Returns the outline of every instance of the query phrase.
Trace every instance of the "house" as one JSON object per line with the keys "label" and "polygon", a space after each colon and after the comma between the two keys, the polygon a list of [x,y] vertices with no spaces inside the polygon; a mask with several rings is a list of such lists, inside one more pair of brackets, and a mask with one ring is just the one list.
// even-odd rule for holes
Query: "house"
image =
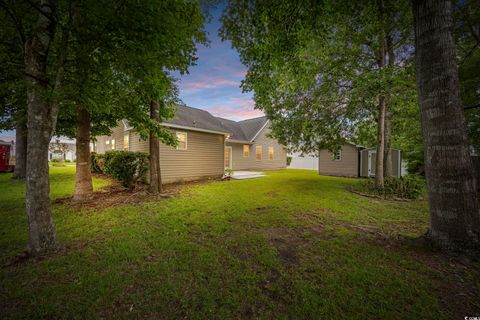
{"label": "house", "polygon": [[75,139],[71,139],[63,136],[53,137],[52,138],[49,145],[48,160],[50,161],[56,159],[62,160],[73,161],[72,162],[76,160],[76,143]]}
{"label": "house", "polygon": [[[63,158],[63,160],[76,161],[76,143],[75,139],[71,139],[67,137],[63,136],[52,137],[49,145],[48,160],[57,159]],[[11,158],[10,162],[15,163],[15,146],[16,139],[15,135],[0,135],[0,139],[4,141],[8,142],[12,144],[11,153]]]}
{"label": "house", "polygon": [[286,168],[286,148],[274,139],[269,137],[270,131],[268,119],[265,116],[237,122],[221,118],[217,118],[220,122],[230,133],[226,140],[225,153],[225,167],[235,170],[269,170]]}
{"label": "house", "polygon": [[[327,150],[320,150],[318,160],[318,169],[320,174],[325,175],[352,177],[371,177],[375,176],[376,148],[367,148],[347,142],[341,146],[341,147],[338,151],[333,153]],[[391,149],[392,153],[392,175],[398,177],[403,175],[402,166],[401,151],[397,149]]]}
{"label": "house", "polygon": [[[265,117],[237,122],[215,117],[205,110],[183,106],[178,106],[175,117],[166,121],[161,124],[172,131],[178,139],[178,147],[172,147],[160,143],[160,166],[163,183],[222,177],[226,168],[239,169],[271,169],[286,167],[286,157],[285,148],[272,139],[266,136],[269,131]],[[123,120],[118,123],[117,127],[113,128],[110,136],[97,136],[93,148],[96,153],[103,153],[110,150],[125,150],[149,153],[149,140],[143,140],[135,129],[129,125],[128,121]],[[244,146],[248,146],[248,151]],[[241,152],[246,150],[246,154]]]}

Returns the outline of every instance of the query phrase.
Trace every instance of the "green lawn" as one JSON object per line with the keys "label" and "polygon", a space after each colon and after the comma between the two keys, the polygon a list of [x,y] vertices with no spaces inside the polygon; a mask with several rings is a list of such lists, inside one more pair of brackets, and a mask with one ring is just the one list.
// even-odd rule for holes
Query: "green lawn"
{"label": "green lawn", "polygon": [[[26,261],[5,267],[6,262],[26,247],[27,228],[24,210],[24,183],[10,180],[10,174],[0,174],[0,258],[3,265],[0,275],[0,318],[61,318],[70,319],[115,318],[188,319],[215,318],[394,319],[448,319],[480,314],[475,294],[479,294],[478,263],[460,261],[414,246],[409,239],[425,233],[428,223],[428,210],[426,201],[398,202],[366,198],[350,193],[345,187],[357,180],[319,176],[311,171],[284,170],[268,173],[267,177],[254,180],[228,181],[187,186],[177,196],[159,201],[99,210],[74,208],[59,204],[53,205],[53,217],[60,242],[67,248],[58,255],[39,261]],[[75,167],[51,167],[52,199],[72,194]],[[94,179],[95,189],[109,185],[108,180]]]}

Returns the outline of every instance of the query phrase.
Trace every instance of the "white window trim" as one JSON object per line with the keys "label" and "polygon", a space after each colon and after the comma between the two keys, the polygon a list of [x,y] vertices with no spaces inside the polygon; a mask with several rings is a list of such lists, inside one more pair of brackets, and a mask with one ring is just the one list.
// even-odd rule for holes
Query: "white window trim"
{"label": "white window trim", "polygon": [[[263,159],[263,147],[261,146],[256,146],[255,149],[255,157],[256,161],[262,161]],[[257,149],[260,148],[260,159],[257,158]]]}
{"label": "white window trim", "polygon": [[[251,146],[247,145],[243,145],[243,157],[245,158],[249,158],[249,157],[250,151],[249,153],[250,148],[249,147]],[[248,149],[247,154],[245,157],[245,147],[249,148]]]}
{"label": "white window trim", "polygon": [[180,134],[184,134],[185,136],[185,148],[179,148],[178,144],[176,147],[176,150],[179,150],[184,151],[188,149],[188,136],[187,132],[183,131],[176,131],[176,136],[178,141],[178,136],[177,136],[180,132]]}
{"label": "white window trim", "polygon": [[336,152],[332,153],[332,161],[341,161],[343,156],[342,150],[341,149],[337,151],[339,153],[339,157],[340,158],[336,159]]}
{"label": "white window trim", "polygon": [[[269,161],[274,161],[275,157],[274,147],[270,147],[272,146],[268,147],[267,152],[268,150],[268,154],[267,156]],[[270,149],[272,149],[272,159],[270,159]]]}

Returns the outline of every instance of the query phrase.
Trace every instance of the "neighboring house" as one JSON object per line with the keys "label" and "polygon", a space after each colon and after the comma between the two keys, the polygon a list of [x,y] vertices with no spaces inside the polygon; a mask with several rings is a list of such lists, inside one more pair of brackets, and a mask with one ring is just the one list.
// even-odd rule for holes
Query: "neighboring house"
{"label": "neighboring house", "polygon": [[[221,177],[226,167],[230,167],[236,170],[241,169],[261,169],[278,168],[285,167],[286,159],[284,148],[265,136],[268,132],[266,119],[260,120],[260,118],[238,122],[238,126],[231,124],[226,125],[227,120],[215,117],[208,112],[204,110],[183,106],[179,106],[174,118],[166,121],[161,125],[170,129],[176,136],[179,142],[177,148],[160,143],[160,166],[163,183]],[[110,136],[98,136],[93,148],[95,152],[102,153],[111,150],[125,150],[149,153],[149,140],[143,140],[135,129],[124,120],[120,122],[117,127],[113,128]],[[242,154],[236,154],[243,146],[247,145],[252,148],[262,145],[261,159],[256,161],[254,151],[249,152],[249,156],[244,158]],[[244,129],[248,133],[237,141],[232,138],[241,133],[245,134]],[[273,148],[273,161],[272,154],[269,148]],[[251,133],[257,127],[257,132]],[[233,128],[238,131],[233,132]],[[234,147],[238,143],[238,147]]]}
{"label": "neighboring house", "polygon": [[[350,143],[345,143],[338,151],[333,153],[327,150],[321,150],[319,153],[319,164],[318,169],[320,174],[325,175],[352,177],[371,177],[375,176],[376,148],[366,148]],[[392,149],[392,175],[397,177],[402,175],[401,164],[401,151],[397,149]]]}
{"label": "neighboring house", "polygon": [[54,159],[61,159],[71,161],[76,161],[76,143],[75,139],[71,139],[66,137],[61,136],[59,137],[53,137],[50,142],[48,156],[48,160],[50,161]]}
{"label": "neighboring house", "polygon": [[268,118],[264,117],[259,117],[237,122],[221,118],[217,118],[221,123],[230,133],[226,141],[225,158],[225,167],[235,170],[266,170],[286,168],[286,148],[274,139],[269,137],[270,131]]}
{"label": "neighboring house", "polygon": [[[76,144],[75,139],[70,139],[61,135],[60,137],[52,137],[49,147],[48,158],[49,161],[55,158],[59,159],[62,158],[65,160],[75,161],[76,157]],[[11,163],[15,163],[15,149],[14,145],[16,140],[14,135],[0,135],[0,139],[12,143],[11,154]],[[58,143],[65,145],[65,148],[59,148]]]}
{"label": "neighboring house", "polygon": [[305,154],[298,152],[293,152],[287,155],[292,158],[291,159],[290,164],[288,167],[290,169],[299,169],[314,170],[318,170],[318,163],[319,159],[316,155],[312,154]]}

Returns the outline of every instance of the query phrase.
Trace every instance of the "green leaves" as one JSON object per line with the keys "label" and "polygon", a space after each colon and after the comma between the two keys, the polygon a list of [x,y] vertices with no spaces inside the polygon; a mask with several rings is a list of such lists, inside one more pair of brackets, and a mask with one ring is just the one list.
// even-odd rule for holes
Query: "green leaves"
{"label": "green leaves", "polygon": [[[229,39],[240,54],[242,61],[249,69],[242,86],[245,91],[253,91],[257,109],[262,109],[272,122],[273,134],[281,141],[289,145],[298,147],[303,152],[314,152],[321,148],[335,149],[346,139],[362,140],[362,135],[357,136],[359,126],[367,127],[376,117],[376,107],[379,95],[388,95],[395,104],[395,113],[401,101],[411,101],[416,99],[415,83],[411,66],[412,42],[410,3],[406,1],[385,1],[381,3],[366,1],[325,1],[312,3],[308,1],[252,1],[230,0],[223,14],[221,34],[224,39]],[[389,41],[391,52],[379,52],[386,46],[385,41]],[[393,57],[391,62],[385,60],[387,56]]]}

